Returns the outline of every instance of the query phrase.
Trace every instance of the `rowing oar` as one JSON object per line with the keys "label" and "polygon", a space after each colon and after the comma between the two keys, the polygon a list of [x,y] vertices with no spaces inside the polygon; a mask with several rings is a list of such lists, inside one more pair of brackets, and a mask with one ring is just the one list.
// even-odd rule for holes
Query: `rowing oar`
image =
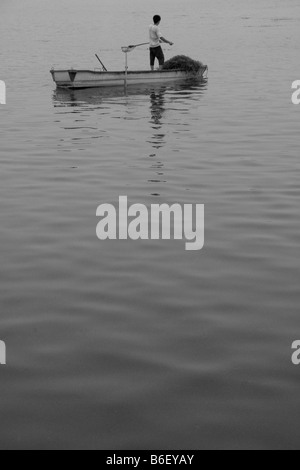
{"label": "rowing oar", "polygon": [[95,54],[96,57],[100,63],[103,69],[103,71],[107,72],[107,70],[103,63],[102,62],[97,54]]}

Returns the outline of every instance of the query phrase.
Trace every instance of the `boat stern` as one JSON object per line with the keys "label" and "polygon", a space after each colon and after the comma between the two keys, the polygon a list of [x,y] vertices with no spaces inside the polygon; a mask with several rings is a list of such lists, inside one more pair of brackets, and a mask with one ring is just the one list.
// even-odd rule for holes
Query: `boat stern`
{"label": "boat stern", "polygon": [[57,87],[66,88],[73,88],[74,86],[74,82],[76,78],[77,72],[76,70],[69,70],[57,71],[51,68],[50,72],[52,76],[54,82],[56,83]]}

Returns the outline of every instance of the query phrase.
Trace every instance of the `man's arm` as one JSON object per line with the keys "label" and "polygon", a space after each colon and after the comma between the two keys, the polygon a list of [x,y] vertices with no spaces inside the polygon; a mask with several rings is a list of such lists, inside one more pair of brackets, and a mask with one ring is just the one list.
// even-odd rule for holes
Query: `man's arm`
{"label": "man's arm", "polygon": [[171,46],[175,43],[171,42],[163,37],[161,35],[160,40],[160,41],[168,44]]}

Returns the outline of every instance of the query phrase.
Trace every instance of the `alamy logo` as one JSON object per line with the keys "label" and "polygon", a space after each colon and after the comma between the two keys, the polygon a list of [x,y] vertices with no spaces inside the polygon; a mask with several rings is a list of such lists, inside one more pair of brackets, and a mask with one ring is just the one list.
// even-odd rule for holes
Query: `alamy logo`
{"label": "alamy logo", "polygon": [[189,251],[201,250],[204,245],[204,204],[198,204],[194,205],[190,204],[174,204],[170,206],[167,204],[152,204],[149,210],[144,204],[134,204],[128,208],[128,199],[126,195],[119,197],[119,206],[117,210],[112,204],[103,204],[98,207],[96,214],[101,219],[97,226],[96,232],[99,240],[125,240],[129,239],[134,240],[172,240],[186,240],[185,248]]}
{"label": "alamy logo", "polygon": [[294,352],[292,355],[292,363],[297,366],[300,365],[300,341],[298,340],[297,340],[293,342],[292,346],[292,350],[294,350]]}
{"label": "alamy logo", "polygon": [[4,342],[2,341],[0,341],[0,365],[6,365],[6,346]]}
{"label": "alamy logo", "polygon": [[0,104],[5,105],[6,103],[6,86],[5,82],[0,80]]}
{"label": "alamy logo", "polygon": [[291,88],[296,90],[292,95],[292,103],[295,105],[299,105],[300,103],[300,80],[296,80],[298,81],[294,81]]}

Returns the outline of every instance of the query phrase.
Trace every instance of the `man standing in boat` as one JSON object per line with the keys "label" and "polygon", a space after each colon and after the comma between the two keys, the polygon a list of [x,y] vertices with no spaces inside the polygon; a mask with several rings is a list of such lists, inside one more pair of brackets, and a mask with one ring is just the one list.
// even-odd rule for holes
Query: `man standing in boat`
{"label": "man standing in boat", "polygon": [[161,21],[161,17],[159,15],[155,15],[153,19],[154,24],[151,24],[149,28],[150,46],[150,62],[151,70],[154,70],[155,59],[159,60],[159,69],[162,69],[165,61],[164,54],[162,48],[160,44],[163,43],[167,43],[172,47],[173,43],[164,38],[161,33],[159,27]]}

